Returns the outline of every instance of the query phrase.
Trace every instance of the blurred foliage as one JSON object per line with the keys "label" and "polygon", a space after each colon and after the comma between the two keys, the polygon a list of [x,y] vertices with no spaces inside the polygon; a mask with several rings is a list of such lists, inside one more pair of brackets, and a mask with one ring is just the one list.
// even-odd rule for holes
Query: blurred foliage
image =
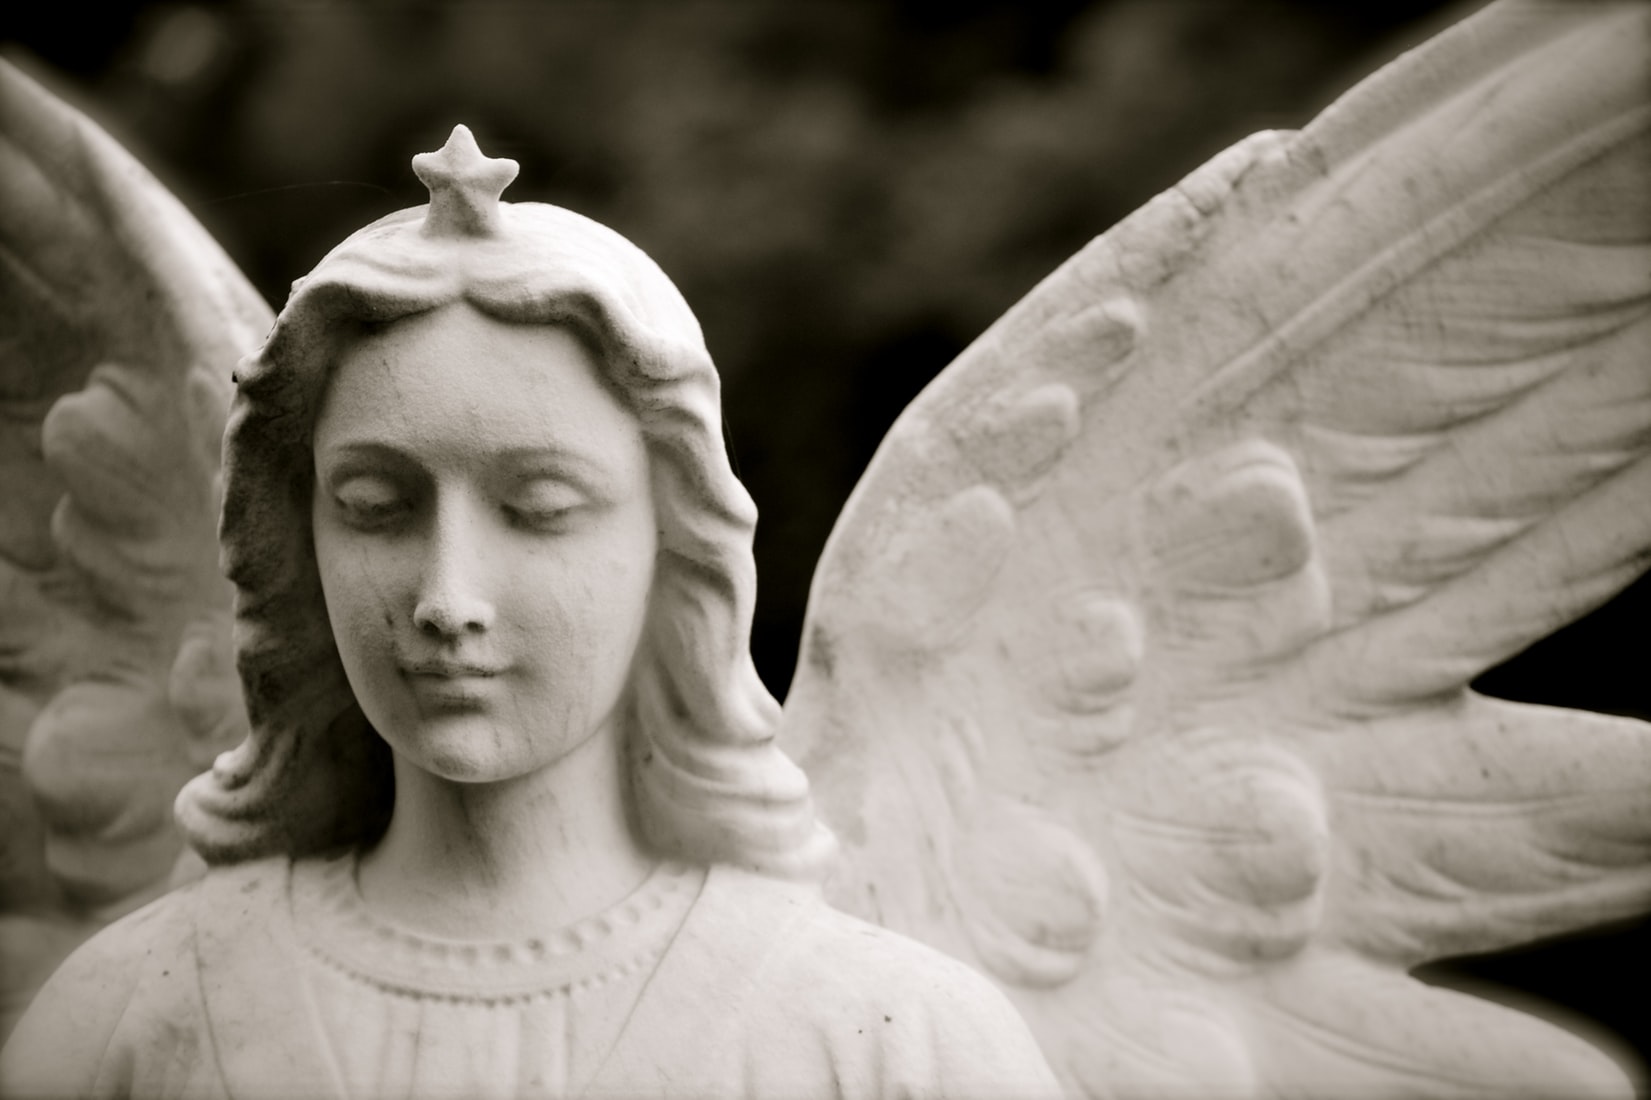
{"label": "blurred foliage", "polygon": [[[965,344],[1084,243],[1224,147],[1255,129],[1298,127],[1372,69],[1477,6],[1475,0],[1094,0],[916,2],[493,0],[236,0],[214,4],[13,4],[0,18],[0,39],[68,77],[54,81],[137,152],[186,201],[272,302],[350,230],[425,197],[407,166],[413,153],[438,147],[455,121],[471,125],[485,150],[523,163],[510,197],[567,205],[616,228],[657,258],[697,311],[724,377],[726,417],[737,466],[763,513],[756,543],[761,584],[753,647],[760,670],[778,695],[788,686],[813,564],[843,502],[895,415]],[[1646,622],[1651,582],[1643,581],[1608,607],[1483,678],[1486,688],[1515,699],[1646,714],[1643,646],[1621,644]],[[1645,1049],[1647,1018],[1628,993],[1646,978],[1644,931],[1430,970],[1429,980],[1461,985],[1499,979],[1581,1007]],[[1592,974],[1622,975],[1622,996],[1589,989]]]}

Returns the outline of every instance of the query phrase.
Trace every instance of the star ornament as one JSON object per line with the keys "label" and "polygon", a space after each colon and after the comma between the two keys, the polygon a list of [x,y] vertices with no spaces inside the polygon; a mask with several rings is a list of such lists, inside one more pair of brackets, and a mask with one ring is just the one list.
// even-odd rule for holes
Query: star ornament
{"label": "star ornament", "polygon": [[430,204],[421,232],[431,237],[485,237],[497,235],[499,225],[500,195],[520,171],[515,160],[490,158],[483,155],[469,127],[456,125],[445,144],[438,152],[418,154],[412,161],[413,171],[430,190]]}

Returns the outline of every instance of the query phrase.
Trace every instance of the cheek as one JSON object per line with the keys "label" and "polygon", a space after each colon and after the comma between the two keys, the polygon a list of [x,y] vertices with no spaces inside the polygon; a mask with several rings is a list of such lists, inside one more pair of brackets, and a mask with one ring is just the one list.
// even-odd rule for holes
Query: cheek
{"label": "cheek", "polygon": [[635,525],[630,539],[625,543],[624,552],[609,555],[609,575],[604,578],[601,590],[611,630],[616,638],[627,640],[628,651],[633,651],[638,644],[651,601],[656,578],[656,537],[650,512],[645,521]]}
{"label": "cheek", "polygon": [[543,669],[567,686],[587,687],[602,696],[613,694],[628,678],[631,660],[639,644],[650,601],[654,567],[651,539],[645,548],[627,544],[622,553],[608,551],[581,556],[579,563],[563,560],[539,573],[536,596],[529,594],[529,583],[521,585],[517,615],[528,633],[533,633]]}
{"label": "cheek", "polygon": [[357,664],[364,658],[389,651],[395,621],[391,594],[395,575],[393,563],[366,552],[362,548],[317,532],[316,556],[328,618],[340,653],[347,667]]}
{"label": "cheek", "polygon": [[560,568],[542,571],[535,586],[526,577],[517,597],[511,600],[524,633],[536,635],[544,647],[543,653],[559,664],[589,666],[621,648],[634,632],[632,621],[637,613],[633,609],[632,586],[637,582],[631,570],[611,561],[603,561],[577,571]]}

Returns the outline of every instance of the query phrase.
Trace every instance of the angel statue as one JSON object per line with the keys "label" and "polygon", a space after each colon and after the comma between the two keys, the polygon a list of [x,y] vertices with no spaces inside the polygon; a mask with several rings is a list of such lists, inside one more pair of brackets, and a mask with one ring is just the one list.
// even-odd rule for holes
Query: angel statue
{"label": "angel statue", "polygon": [[1262,133],[1225,152],[1067,261],[950,366],[897,421],[842,515],[815,576],[797,678],[782,710],[748,658],[754,513],[722,445],[717,377],[692,312],[653,261],[609,229],[557,207],[500,199],[517,166],[484,156],[465,128],[413,163],[431,201],[368,225],[327,254],[274,319],[184,209],[94,126],[10,69],[0,73],[6,426],[0,698],[10,752],[3,957],[42,970],[90,933],[41,988],[0,1055],[4,1095],[141,1096],[1632,1096],[1635,1071],[1561,1026],[1411,977],[1413,967],[1651,910],[1651,733],[1628,719],[1497,701],[1470,691],[1472,678],[1613,596],[1651,556],[1651,4],[1500,2],[1379,72],[1298,134]]}

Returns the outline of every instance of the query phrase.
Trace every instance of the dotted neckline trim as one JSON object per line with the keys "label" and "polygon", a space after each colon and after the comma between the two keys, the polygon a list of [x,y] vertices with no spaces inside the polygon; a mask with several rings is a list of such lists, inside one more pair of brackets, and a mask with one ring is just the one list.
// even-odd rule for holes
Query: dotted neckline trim
{"label": "dotted neckline trim", "polygon": [[357,885],[357,856],[350,854],[319,865],[297,865],[291,887],[295,926],[306,952],[336,971],[389,993],[420,999],[504,1004],[576,994],[657,963],[704,882],[703,868],[674,862],[662,863],[634,892],[607,910],[564,927],[516,941],[457,941],[424,935],[380,920],[368,910]]}

